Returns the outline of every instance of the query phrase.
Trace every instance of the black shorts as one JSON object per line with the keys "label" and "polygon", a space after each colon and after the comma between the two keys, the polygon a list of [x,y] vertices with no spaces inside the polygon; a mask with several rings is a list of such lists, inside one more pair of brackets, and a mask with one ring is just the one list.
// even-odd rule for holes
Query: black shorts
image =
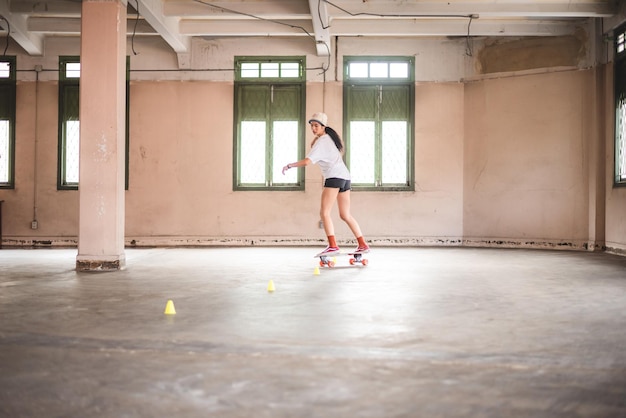
{"label": "black shorts", "polygon": [[338,188],[340,193],[344,192],[352,190],[351,189],[351,181],[349,180],[338,178],[327,178],[324,183],[324,187],[333,188]]}

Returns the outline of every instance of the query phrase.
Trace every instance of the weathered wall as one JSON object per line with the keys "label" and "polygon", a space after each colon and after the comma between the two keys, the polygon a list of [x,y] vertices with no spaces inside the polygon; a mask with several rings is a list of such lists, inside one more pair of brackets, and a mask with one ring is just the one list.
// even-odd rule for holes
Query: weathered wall
{"label": "weathered wall", "polygon": [[493,79],[470,83],[466,85],[465,108],[464,237],[470,241],[510,242],[516,245],[562,245],[579,248],[586,244],[588,236],[588,187],[586,143],[589,139],[583,128],[590,116],[584,97],[590,78],[587,71],[562,72]]}
{"label": "weathered wall", "polygon": [[487,40],[477,54],[477,61],[478,72],[483,74],[518,71],[541,68],[560,67],[576,67],[585,60],[589,43],[585,32],[580,31],[577,36],[565,36],[549,38],[544,38],[494,39]]}
{"label": "weathered wall", "polygon": [[[568,71],[542,68],[550,65],[523,48],[506,58],[520,63],[494,76],[483,76],[476,60],[482,50],[476,47],[474,57],[467,56],[465,40],[341,39],[334,44],[337,58],[316,57],[313,46],[303,41],[272,40],[270,52],[266,41],[195,40],[191,61],[194,71],[178,71],[176,56],[158,38],[143,40],[135,46],[140,55],[131,55],[130,140],[130,187],[126,194],[126,240],[129,245],[177,245],[275,243],[321,243],[324,237],[317,224],[322,180],[316,165],[306,169],[306,191],[293,192],[233,192],[233,56],[259,54],[300,55],[307,50],[306,113],[323,110],[329,114],[329,124],[342,133],[342,60],[344,55],[412,55],[416,56],[415,123],[415,192],[353,192],[353,211],[368,238],[378,244],[501,245],[583,249],[590,239],[592,218],[605,215],[591,212],[589,149],[597,139],[596,103],[610,91],[610,76],[600,93],[592,70],[580,69],[589,57],[575,61],[571,52]],[[5,245],[27,245],[50,242],[54,245],[75,245],[78,231],[78,191],[56,191],[57,165],[57,86],[55,69],[58,55],[77,55],[79,42],[56,40],[47,43],[46,57],[19,57],[16,162],[16,189],[0,191],[0,200],[5,200],[3,227]],[[626,249],[625,190],[606,185],[606,239],[609,246]],[[612,114],[606,115],[606,178],[612,177]],[[350,232],[334,212],[339,239],[351,240]],[[36,83],[33,68],[39,63],[44,69]],[[29,228],[35,216],[40,223],[37,231]],[[307,149],[311,139],[307,131]]]}

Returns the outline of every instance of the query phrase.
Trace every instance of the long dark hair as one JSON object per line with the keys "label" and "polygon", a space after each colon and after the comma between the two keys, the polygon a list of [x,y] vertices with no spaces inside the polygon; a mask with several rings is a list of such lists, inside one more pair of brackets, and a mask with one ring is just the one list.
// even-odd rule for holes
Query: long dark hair
{"label": "long dark hair", "polygon": [[333,129],[327,126],[325,126],[325,133],[327,133],[331,138],[340,152],[343,152],[343,147],[344,149],[343,143],[340,137],[337,132]]}

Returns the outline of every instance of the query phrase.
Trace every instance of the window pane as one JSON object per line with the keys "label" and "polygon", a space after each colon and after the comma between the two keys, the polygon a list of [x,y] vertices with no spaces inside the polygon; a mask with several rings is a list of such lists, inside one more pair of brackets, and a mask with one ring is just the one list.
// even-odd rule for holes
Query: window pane
{"label": "window pane", "polygon": [[616,181],[621,182],[626,180],[626,97],[622,96],[618,102],[616,118],[616,160]]}
{"label": "window pane", "polygon": [[393,78],[404,78],[404,79],[408,78],[408,64],[406,63],[391,63],[390,66],[390,77]]}
{"label": "window pane", "polygon": [[375,78],[388,78],[388,63],[372,63],[370,67],[370,77]]}
{"label": "window pane", "polygon": [[299,77],[299,64],[297,63],[285,63],[281,64],[281,77],[286,78],[295,78]]}
{"label": "window pane", "polygon": [[65,146],[65,183],[79,183],[79,133],[80,121],[66,121],[65,126],[65,137],[66,141]]}
{"label": "window pane", "polygon": [[80,76],[80,63],[71,62],[67,62],[69,63],[66,63],[66,78],[79,78]]}
{"label": "window pane", "polygon": [[297,169],[288,170],[283,176],[282,171],[282,167],[291,162],[298,161],[298,121],[275,121],[273,124],[273,161],[272,174],[274,183],[297,183]]}
{"label": "window pane", "polygon": [[352,78],[367,78],[368,76],[368,63],[363,63],[353,62],[349,64],[349,76]]}
{"label": "window pane", "polygon": [[266,123],[263,121],[241,121],[241,183],[248,183],[264,184],[266,180],[265,177],[265,171],[266,139],[265,135],[266,129]]}
{"label": "window pane", "polygon": [[279,76],[279,64],[277,63],[261,63],[261,77],[268,78],[278,78]]}
{"label": "window pane", "polygon": [[0,120],[0,183],[8,183],[9,179],[9,120]]}
{"label": "window pane", "polygon": [[350,159],[349,164],[352,177],[352,182],[356,184],[373,184],[375,180],[375,123],[372,121],[350,121]]}
{"label": "window pane", "polygon": [[5,79],[10,77],[10,63],[6,62],[0,62],[0,78],[5,78]]}
{"label": "window pane", "polygon": [[403,121],[382,121],[382,182],[388,184],[406,184],[407,180],[407,168],[406,164],[407,158],[407,123]]}
{"label": "window pane", "polygon": [[241,77],[244,78],[258,78],[259,76],[259,64],[257,63],[242,63],[241,66]]}

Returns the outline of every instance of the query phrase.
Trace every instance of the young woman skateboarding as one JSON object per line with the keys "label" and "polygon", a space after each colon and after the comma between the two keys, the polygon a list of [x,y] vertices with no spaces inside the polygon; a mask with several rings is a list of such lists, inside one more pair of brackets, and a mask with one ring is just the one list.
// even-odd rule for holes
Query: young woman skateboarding
{"label": "young woman skateboarding", "polygon": [[282,170],[283,174],[288,170],[295,167],[303,167],[312,163],[320,166],[324,179],[324,185],[321,198],[321,207],[320,214],[328,240],[328,246],[320,255],[331,255],[340,251],[336,242],[333,222],[331,216],[331,208],[337,201],[340,218],[348,225],[358,242],[358,248],[353,252],[369,252],[369,247],[363,237],[358,222],[351,214],[350,209],[351,176],[342,158],[343,144],[338,134],[331,128],[327,126],[327,114],[319,112],[314,114],[308,122],[315,137],[312,142],[312,147],[306,158],[296,162],[287,164]]}

